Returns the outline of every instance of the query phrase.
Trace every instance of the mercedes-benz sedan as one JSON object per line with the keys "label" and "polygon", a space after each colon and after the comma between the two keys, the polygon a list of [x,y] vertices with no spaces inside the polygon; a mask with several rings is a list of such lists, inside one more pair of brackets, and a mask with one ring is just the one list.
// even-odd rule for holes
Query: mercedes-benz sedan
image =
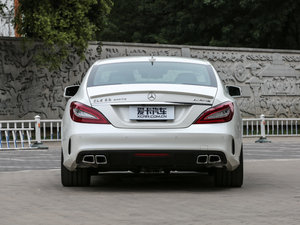
{"label": "mercedes-benz sedan", "polygon": [[136,173],[177,173],[181,171],[204,172],[214,176],[216,185],[226,187],[241,187],[243,182],[243,162],[241,120],[239,109],[232,95],[240,96],[240,88],[232,86],[225,87],[212,65],[208,62],[196,59],[173,57],[155,57],[128,57],[100,60],[94,63],[88,71],[80,86],[70,86],[65,89],[65,97],[70,97],[63,118],[63,130],[62,149],[61,178],[63,186],[89,186],[91,176],[108,171],[126,171]]}

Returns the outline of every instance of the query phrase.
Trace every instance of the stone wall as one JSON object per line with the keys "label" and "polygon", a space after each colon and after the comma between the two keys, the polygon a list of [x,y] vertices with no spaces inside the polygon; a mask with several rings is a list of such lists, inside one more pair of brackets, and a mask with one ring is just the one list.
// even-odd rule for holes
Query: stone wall
{"label": "stone wall", "polygon": [[264,114],[268,117],[300,117],[300,51],[260,49],[227,48],[189,46],[141,44],[103,42],[101,54],[97,51],[98,43],[91,42],[84,61],[73,55],[69,56],[67,62],[56,71],[50,71],[45,68],[36,67],[32,62],[37,46],[33,44],[31,48],[24,51],[20,39],[12,38],[0,38],[0,120],[9,119],[32,119],[37,113],[43,118],[55,119],[61,118],[66,101],[62,96],[64,87],[73,84],[79,84],[88,68],[98,59],[122,56],[153,55],[190,57],[208,60],[213,64],[225,84],[236,85],[242,88],[243,96],[237,99],[244,118],[251,117],[259,117],[260,114]]}

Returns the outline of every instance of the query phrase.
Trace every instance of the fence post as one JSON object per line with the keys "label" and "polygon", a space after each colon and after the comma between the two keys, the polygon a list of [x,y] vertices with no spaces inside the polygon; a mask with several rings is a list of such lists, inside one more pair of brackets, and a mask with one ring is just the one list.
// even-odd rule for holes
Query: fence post
{"label": "fence post", "polygon": [[37,115],[35,117],[35,136],[36,142],[30,146],[33,147],[37,147],[39,149],[48,149],[48,147],[44,146],[41,140],[41,128],[40,117],[41,116]]}
{"label": "fence post", "polygon": [[256,141],[254,142],[257,143],[271,143],[271,141],[267,140],[266,136],[265,127],[266,122],[265,121],[265,116],[262,114],[260,117],[260,121],[261,133],[261,137]]}

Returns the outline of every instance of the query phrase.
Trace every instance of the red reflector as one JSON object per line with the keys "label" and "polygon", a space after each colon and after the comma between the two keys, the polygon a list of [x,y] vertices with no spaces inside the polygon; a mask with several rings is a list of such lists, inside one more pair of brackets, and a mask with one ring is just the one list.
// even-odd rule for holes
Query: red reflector
{"label": "red reflector", "polygon": [[148,157],[156,157],[159,156],[157,157],[169,156],[169,154],[167,153],[136,153],[135,156]]}

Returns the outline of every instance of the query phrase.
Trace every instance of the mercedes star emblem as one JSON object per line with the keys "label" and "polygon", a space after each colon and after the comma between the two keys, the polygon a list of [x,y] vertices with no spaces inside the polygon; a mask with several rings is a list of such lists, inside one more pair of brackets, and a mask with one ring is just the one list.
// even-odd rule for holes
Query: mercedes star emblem
{"label": "mercedes star emblem", "polygon": [[149,101],[154,101],[156,98],[156,94],[152,92],[149,92],[147,97]]}

